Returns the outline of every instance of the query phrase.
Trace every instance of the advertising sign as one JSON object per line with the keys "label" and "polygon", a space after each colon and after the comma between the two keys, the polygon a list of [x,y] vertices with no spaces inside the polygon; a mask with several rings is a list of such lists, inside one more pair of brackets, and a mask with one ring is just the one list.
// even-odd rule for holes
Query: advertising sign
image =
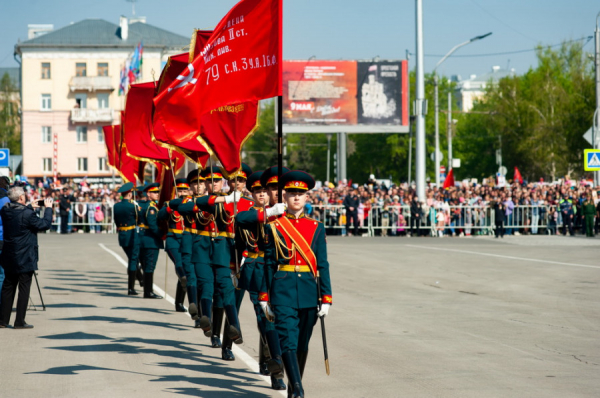
{"label": "advertising sign", "polygon": [[395,132],[400,133],[408,132],[408,66],[406,61],[325,61],[310,60],[306,61],[283,61],[283,114],[284,132],[321,133],[327,132],[370,133]]}

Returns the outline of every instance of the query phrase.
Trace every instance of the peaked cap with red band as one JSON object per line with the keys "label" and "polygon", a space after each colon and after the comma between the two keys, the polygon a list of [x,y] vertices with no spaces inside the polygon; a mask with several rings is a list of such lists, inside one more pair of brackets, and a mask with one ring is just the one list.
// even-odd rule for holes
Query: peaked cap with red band
{"label": "peaked cap with red band", "polygon": [[264,172],[262,171],[258,171],[253,173],[248,177],[246,184],[247,188],[251,191],[254,189],[262,189],[264,188],[261,183],[261,176],[262,176]]}
{"label": "peaked cap with red band", "polygon": [[[260,181],[262,186],[266,187],[270,184],[278,184],[278,173],[279,169],[278,166],[272,166],[264,171]],[[290,171],[288,168],[284,167],[282,169],[282,174],[284,174]]]}
{"label": "peaked cap with red band", "polygon": [[292,170],[282,175],[279,185],[285,190],[288,191],[296,190],[301,191],[305,191],[312,190],[315,185],[315,181],[313,177],[309,174],[303,171],[299,170]]}

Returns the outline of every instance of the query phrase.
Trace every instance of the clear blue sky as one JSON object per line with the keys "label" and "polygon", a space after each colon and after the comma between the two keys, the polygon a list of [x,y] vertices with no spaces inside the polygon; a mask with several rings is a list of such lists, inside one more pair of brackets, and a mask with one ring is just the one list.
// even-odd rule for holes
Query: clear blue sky
{"label": "clear blue sky", "polygon": [[[470,38],[491,31],[494,35],[459,50],[458,55],[497,53],[531,49],[537,44],[549,45],[593,35],[596,14],[600,11],[600,2],[588,0],[424,0],[425,54],[441,55],[425,57],[426,70],[430,72],[437,60],[453,46]],[[376,56],[393,59],[404,59],[406,50],[415,52],[415,0],[284,0],[284,58],[289,59],[307,59],[313,55],[320,59],[368,59]],[[13,48],[18,39],[26,40],[28,23],[51,23],[57,28],[87,18],[101,18],[117,24],[120,15],[131,16],[131,3],[120,0],[0,0],[0,66],[18,66],[13,59]],[[194,28],[212,28],[237,0],[137,0],[135,14],[148,17],[148,23],[188,37]],[[511,67],[522,73],[536,64],[535,53],[525,53],[466,58],[452,57],[440,69],[440,73],[448,75],[459,74],[465,77],[490,71],[492,66]],[[585,50],[593,52],[593,40],[586,45]],[[414,57],[410,65],[414,68]]]}

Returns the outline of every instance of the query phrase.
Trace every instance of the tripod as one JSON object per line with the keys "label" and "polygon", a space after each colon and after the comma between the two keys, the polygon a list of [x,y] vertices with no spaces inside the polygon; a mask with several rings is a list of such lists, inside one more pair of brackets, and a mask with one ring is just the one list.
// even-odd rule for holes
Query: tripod
{"label": "tripod", "polygon": [[[37,276],[37,272],[34,272],[35,281],[39,295],[41,300],[43,311],[47,310],[46,309],[45,305],[41,291]],[[33,306],[33,310],[37,311],[37,307],[36,306],[31,298],[31,293],[29,299],[31,305]]]}

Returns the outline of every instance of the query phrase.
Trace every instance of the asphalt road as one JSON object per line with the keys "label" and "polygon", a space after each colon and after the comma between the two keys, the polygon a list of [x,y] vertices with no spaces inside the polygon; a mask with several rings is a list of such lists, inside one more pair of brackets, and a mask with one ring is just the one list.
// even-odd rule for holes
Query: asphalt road
{"label": "asphalt road", "polygon": [[[319,325],[315,327],[304,381],[306,397],[600,397],[600,284],[599,239],[520,236],[496,240],[492,238],[327,238],[335,302],[326,320],[332,376],[325,376]],[[36,326],[32,331],[0,330],[0,397],[128,397],[184,395],[206,397],[281,397],[256,372],[258,336],[249,299],[243,303],[241,319],[245,342],[236,351],[236,362],[224,362],[185,313],[175,313],[169,300],[147,300],[126,296],[125,266],[110,251],[124,258],[114,235],[78,235],[62,236],[50,234],[40,236],[40,284],[47,311],[40,311],[40,298],[34,284],[27,321]],[[154,284],[164,289],[167,269],[167,294],[174,297],[175,277],[171,264],[165,269],[165,257],[161,254]]]}

